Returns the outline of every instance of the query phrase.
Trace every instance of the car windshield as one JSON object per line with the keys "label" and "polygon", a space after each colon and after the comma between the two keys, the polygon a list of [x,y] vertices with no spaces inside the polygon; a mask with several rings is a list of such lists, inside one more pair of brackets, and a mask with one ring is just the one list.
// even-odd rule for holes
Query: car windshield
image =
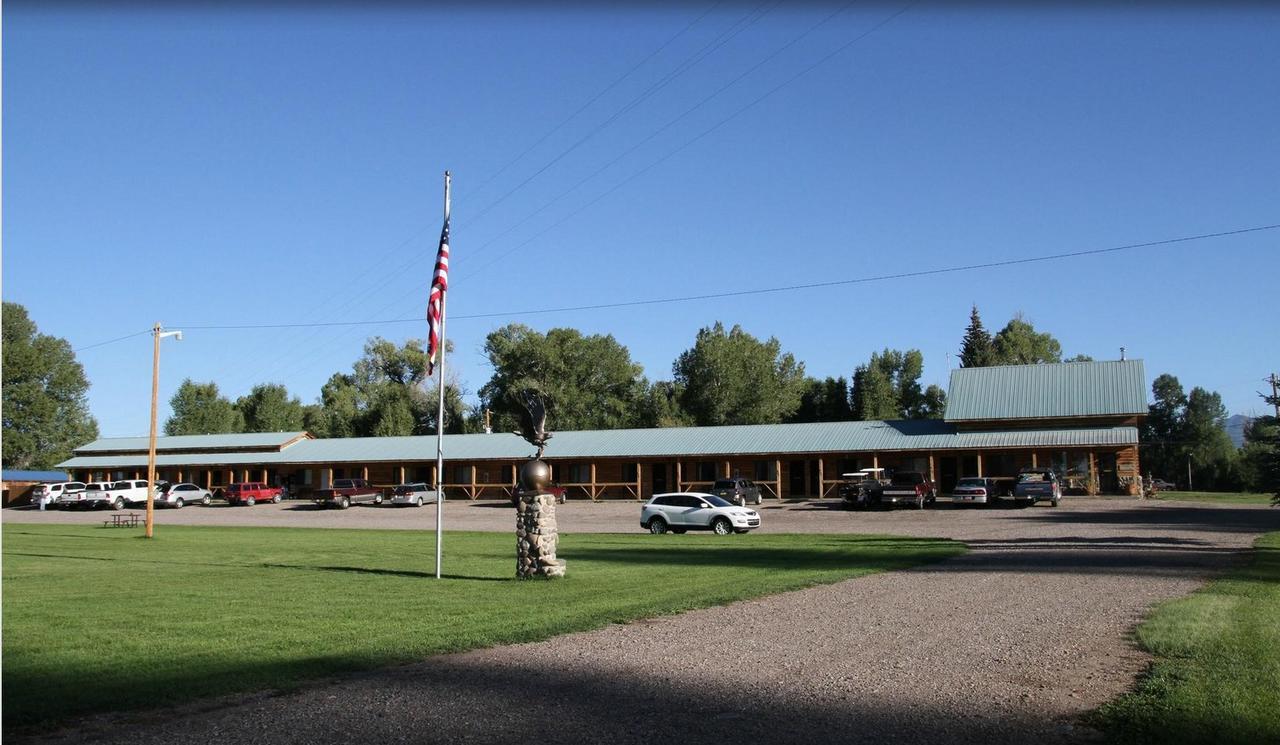
{"label": "car windshield", "polygon": [[714,507],[728,507],[733,506],[733,504],[717,496],[709,495],[704,499]]}
{"label": "car windshield", "polygon": [[90,483],[86,488],[87,491],[94,491],[103,490],[104,485],[99,483]]}
{"label": "car windshield", "polygon": [[415,490],[415,485],[400,485],[394,488],[394,493],[400,495],[412,494]]}
{"label": "car windshield", "polygon": [[924,478],[923,474],[916,472],[902,472],[894,475],[892,481],[896,485],[912,485],[919,484],[924,482]]}
{"label": "car windshield", "polygon": [[1044,482],[1050,480],[1049,474],[1044,472],[1027,472],[1019,475],[1018,479],[1018,483],[1033,483]]}
{"label": "car windshield", "polygon": [[985,481],[980,478],[967,478],[965,479],[961,479],[957,484],[957,486],[964,487],[985,487],[986,485]]}
{"label": "car windshield", "polygon": [[731,489],[735,487],[735,482],[731,480],[718,480],[714,482],[713,489]]}

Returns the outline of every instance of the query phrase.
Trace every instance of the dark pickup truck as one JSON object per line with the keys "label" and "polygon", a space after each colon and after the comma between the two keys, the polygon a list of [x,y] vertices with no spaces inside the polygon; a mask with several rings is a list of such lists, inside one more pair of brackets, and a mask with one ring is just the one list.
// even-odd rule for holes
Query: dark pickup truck
{"label": "dark pickup truck", "polygon": [[869,500],[872,505],[883,507],[891,507],[899,505],[909,505],[921,510],[927,505],[932,506],[936,499],[936,487],[925,474],[915,471],[899,471],[894,473],[889,483],[872,489],[869,495]]}
{"label": "dark pickup truck", "polygon": [[372,486],[365,479],[337,479],[333,483],[331,488],[317,490],[312,497],[318,507],[334,506],[343,509],[349,508],[352,504],[365,503],[381,504],[383,500],[382,490]]}
{"label": "dark pickup truck", "polygon": [[1055,472],[1045,468],[1025,468],[1020,471],[1013,489],[1013,501],[1020,506],[1032,506],[1038,501],[1048,501],[1052,507],[1058,507],[1062,494],[1061,484]]}

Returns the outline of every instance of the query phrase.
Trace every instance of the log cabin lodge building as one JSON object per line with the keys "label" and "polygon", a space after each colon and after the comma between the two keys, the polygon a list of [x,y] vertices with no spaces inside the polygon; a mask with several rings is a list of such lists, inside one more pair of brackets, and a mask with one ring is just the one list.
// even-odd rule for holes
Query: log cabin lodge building
{"label": "log cabin lodge building", "polygon": [[[930,473],[944,495],[963,476],[1013,476],[1024,466],[1049,466],[1059,472],[1069,493],[1080,493],[1091,479],[1101,493],[1136,494],[1139,470],[1138,428],[1147,411],[1145,374],[1141,359],[956,369],[951,374],[944,420],[867,421],[556,432],[543,457],[570,498],[646,498],[657,492],[707,489],[715,479],[738,475],[757,481],[767,499],[834,497],[841,474],[872,467]],[[317,439],[305,432],[165,436],[157,439],[157,479],[192,482],[213,489],[241,480],[289,485],[291,495],[299,498],[340,478],[362,477],[379,486],[418,481],[435,484],[436,437],[428,436]],[[449,498],[502,498],[511,496],[517,468],[534,450],[516,434],[445,435],[445,489]],[[82,482],[146,477],[148,437],[102,438],[82,447],[60,466]]]}

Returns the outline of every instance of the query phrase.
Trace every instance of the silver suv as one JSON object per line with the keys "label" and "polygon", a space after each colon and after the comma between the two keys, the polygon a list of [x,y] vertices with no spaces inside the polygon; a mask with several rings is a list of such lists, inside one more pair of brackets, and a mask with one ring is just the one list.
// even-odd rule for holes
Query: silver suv
{"label": "silver suv", "polygon": [[760,514],[754,510],[740,507],[712,494],[692,492],[659,494],[651,498],[642,508],[640,523],[643,528],[654,534],[662,534],[668,532],[683,533],[687,530],[711,530],[717,534],[744,533],[760,526]]}
{"label": "silver suv", "polygon": [[742,505],[749,503],[758,505],[762,503],[761,487],[750,480],[743,478],[729,478],[715,481],[711,489],[711,493],[735,504]]}

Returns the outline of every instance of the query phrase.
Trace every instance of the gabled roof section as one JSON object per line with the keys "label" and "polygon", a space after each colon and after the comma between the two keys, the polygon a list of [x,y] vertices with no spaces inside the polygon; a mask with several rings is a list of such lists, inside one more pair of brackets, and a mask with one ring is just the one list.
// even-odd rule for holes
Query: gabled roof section
{"label": "gabled roof section", "polygon": [[[307,432],[293,432],[221,434],[203,435],[163,436],[157,438],[157,452],[174,453],[205,453],[225,451],[279,451],[297,442],[311,437]],[[101,438],[74,450],[76,456],[86,456],[110,453],[146,453],[149,448],[149,437],[124,437],[120,438]]]}
{"label": "gabled roof section", "polygon": [[1141,359],[1116,361],[963,368],[952,371],[944,419],[948,422],[1145,415],[1147,411],[1145,370]]}
{"label": "gabled roof section", "polygon": [[[1072,427],[959,433],[954,426],[939,420],[875,421],[556,432],[544,456],[558,463],[573,459],[615,458],[689,458],[756,455],[768,457],[791,454],[953,450],[1011,447],[1064,447],[1137,444],[1138,432],[1133,426]],[[436,458],[435,436],[305,439],[283,450],[202,452],[198,454],[167,452],[156,457],[159,467],[253,465],[299,467],[331,463],[430,463]],[[534,448],[515,434],[445,435],[444,448],[446,462],[523,460],[533,454]],[[127,454],[81,453],[58,466],[65,468],[129,468],[145,466],[147,458],[144,452]]]}

